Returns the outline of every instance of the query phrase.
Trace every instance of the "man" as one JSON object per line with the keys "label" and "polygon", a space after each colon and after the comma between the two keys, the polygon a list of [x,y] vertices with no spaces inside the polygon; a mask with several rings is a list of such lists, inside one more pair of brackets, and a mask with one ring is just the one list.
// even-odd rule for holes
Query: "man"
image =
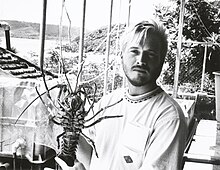
{"label": "man", "polygon": [[[121,115],[124,117],[103,120],[90,129],[90,137],[94,140],[98,157],[93,152],[91,157],[87,161],[91,170],[168,170],[181,170],[183,152],[184,152],[187,129],[184,115],[179,105],[157,85],[156,81],[161,72],[168,46],[167,39],[163,26],[152,20],[140,22],[126,31],[122,39],[121,49],[122,53],[122,63],[123,69],[128,81],[126,89],[119,89],[101,99],[96,106],[96,111],[109,105],[116,104],[97,115],[100,117],[107,116]],[[78,162],[74,169],[84,169],[84,166]],[[79,151],[86,154],[87,149],[81,145]]]}

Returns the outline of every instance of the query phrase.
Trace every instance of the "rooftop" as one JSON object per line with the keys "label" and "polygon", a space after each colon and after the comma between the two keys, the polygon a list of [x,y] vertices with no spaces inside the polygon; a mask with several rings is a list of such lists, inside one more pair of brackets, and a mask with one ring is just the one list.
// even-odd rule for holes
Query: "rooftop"
{"label": "rooftop", "polygon": [[[43,77],[42,76],[42,73],[39,67],[28,61],[20,57],[14,53],[10,51],[0,47],[0,75],[19,78],[23,79],[30,78],[34,79]],[[55,76],[53,73],[46,71],[45,71],[45,75],[52,78],[52,77],[56,77]]]}

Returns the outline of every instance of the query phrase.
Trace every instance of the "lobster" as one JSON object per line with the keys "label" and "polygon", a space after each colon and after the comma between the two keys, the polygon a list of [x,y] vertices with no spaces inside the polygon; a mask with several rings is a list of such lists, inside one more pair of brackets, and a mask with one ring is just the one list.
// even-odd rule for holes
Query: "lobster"
{"label": "lobster", "polygon": [[[97,89],[97,85],[95,84],[94,92],[92,102],[88,97],[86,90],[86,86],[83,84],[78,85],[79,79],[79,75],[83,69],[81,64],[81,68],[78,73],[76,80],[75,89],[73,90],[67,77],[65,73],[66,83],[56,85],[49,89],[45,79],[43,79],[45,86],[47,90],[46,92],[40,94],[36,87],[36,91],[38,95],[23,111],[19,116],[17,120],[33,102],[39,98],[50,113],[49,116],[50,120],[56,124],[61,126],[63,128],[63,132],[57,136],[57,144],[60,151],[57,155],[60,158],[65,161],[68,166],[73,166],[76,159],[76,152],[79,140],[80,134],[87,140],[91,143],[97,157],[99,156],[96,150],[94,142],[87,136],[81,131],[85,128],[88,128],[96,124],[105,119],[122,117],[122,115],[108,116],[101,117],[91,123],[90,122],[101,112],[108,108],[113,106],[122,101],[122,99],[116,102],[101,109],[95,113],[91,117],[87,118],[89,112],[93,111],[93,107],[95,102],[95,96]],[[59,91],[57,99],[55,104],[50,95],[50,91],[56,88],[59,88]],[[47,94],[47,95],[51,104],[50,107],[42,98],[42,96]],[[57,113],[55,115],[51,109],[51,105],[54,107]],[[86,102],[90,105],[88,110],[85,109]],[[60,143],[60,138],[63,140]]]}

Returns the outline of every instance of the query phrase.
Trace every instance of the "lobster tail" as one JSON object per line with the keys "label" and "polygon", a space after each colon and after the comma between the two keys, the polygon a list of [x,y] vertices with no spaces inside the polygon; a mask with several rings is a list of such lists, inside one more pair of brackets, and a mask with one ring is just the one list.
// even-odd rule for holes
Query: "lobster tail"
{"label": "lobster tail", "polygon": [[[68,133],[64,134],[61,147],[61,153],[57,156],[60,158],[65,161],[68,166],[73,166],[76,158],[76,153],[75,155],[77,147],[79,138],[79,135],[74,133],[74,132],[66,132]],[[76,135],[71,134],[73,133]]]}

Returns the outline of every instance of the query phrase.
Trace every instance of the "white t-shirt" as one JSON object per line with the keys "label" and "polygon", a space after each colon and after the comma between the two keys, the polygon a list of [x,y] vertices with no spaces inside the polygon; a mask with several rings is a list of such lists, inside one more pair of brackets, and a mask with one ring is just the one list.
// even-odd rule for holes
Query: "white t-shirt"
{"label": "white t-shirt", "polygon": [[[117,103],[101,112],[96,117],[96,121],[99,117],[108,116],[123,115],[123,117],[105,119],[93,126],[89,129],[90,137],[94,140],[96,149],[99,157],[97,158],[94,151],[93,153],[90,165],[90,170],[177,170],[181,169],[182,159],[185,146],[185,141],[187,132],[187,128],[184,115],[179,105],[167,94],[159,87],[154,90],[145,94],[137,96],[130,96],[125,89],[117,90],[101,99],[96,106],[96,111],[107,106]],[[122,99],[122,102],[116,103]]]}

